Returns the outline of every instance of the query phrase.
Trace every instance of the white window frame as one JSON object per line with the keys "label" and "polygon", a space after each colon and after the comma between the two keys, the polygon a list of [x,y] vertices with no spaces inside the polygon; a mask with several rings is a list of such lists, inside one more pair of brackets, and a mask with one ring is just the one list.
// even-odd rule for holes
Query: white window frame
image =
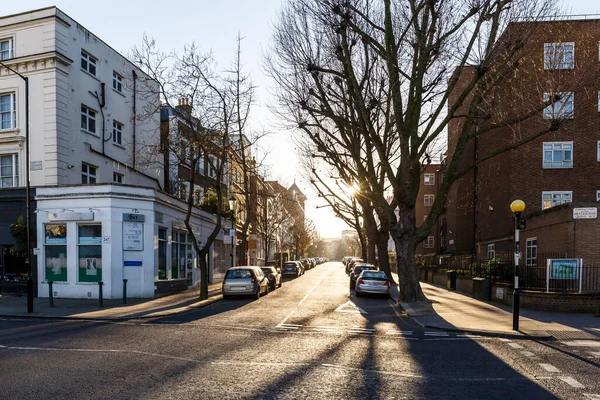
{"label": "white window frame", "polygon": [[[542,160],[544,169],[552,169],[573,168],[573,142],[543,142],[543,155]],[[562,160],[555,160],[554,157],[557,152],[560,152]],[[546,161],[546,153],[550,151],[551,159],[550,161]],[[565,155],[570,152],[570,160],[566,160]]]}
{"label": "white window frame", "polygon": [[[544,43],[544,70],[567,69],[574,69],[575,65],[574,42],[565,42],[561,43]],[[570,61],[566,56],[571,52]],[[558,55],[561,60],[555,60]],[[565,50],[566,47],[570,47],[570,49]]]}
{"label": "white window frame", "polygon": [[[97,183],[98,171],[98,167],[95,166],[84,162],[82,162],[81,169],[82,184],[90,184]],[[85,166],[85,170],[84,172],[84,168]],[[85,182],[84,180],[85,177]]]}
{"label": "white window frame", "polygon": [[122,146],[122,133],[124,125],[116,120],[113,119],[113,127],[112,134],[113,144],[120,146]]}
{"label": "white window frame", "polygon": [[425,194],[424,197],[424,206],[427,207],[431,207],[433,204],[435,200],[435,195],[431,194]]}
{"label": "white window frame", "polygon": [[487,245],[487,254],[486,252],[487,258],[488,260],[495,259],[495,243],[493,243]]}
{"label": "white window frame", "polygon": [[[2,112],[0,110],[0,131],[6,131],[15,130],[17,127],[17,114],[16,93],[14,92],[9,92],[5,93],[0,93],[0,97],[4,97],[7,96],[11,98],[9,102],[10,108],[8,111]],[[3,114],[9,114],[10,118],[10,127],[4,129],[1,124]]]}
{"label": "white window frame", "polygon": [[113,182],[116,183],[122,183],[124,175],[122,174],[116,173],[118,172],[113,172]]}
{"label": "white window frame", "polygon": [[597,202],[600,201],[600,190],[597,190],[596,193],[596,200]]}
{"label": "white window frame", "polygon": [[119,93],[123,94],[123,76],[119,74],[115,71],[113,71],[113,89]]}
{"label": "white window frame", "polygon": [[425,173],[424,176],[424,185],[431,186],[431,185],[435,185],[435,174],[433,173]]}
{"label": "white window frame", "polygon": [[[537,265],[537,237],[526,238],[526,261],[525,259],[526,266],[532,266]],[[533,257],[533,249],[535,249],[535,257]],[[535,244],[533,244],[533,241],[535,241]]]}
{"label": "white window frame", "polygon": [[3,57],[3,53],[4,52],[0,51],[0,61],[8,60],[14,58],[14,38],[10,37],[3,37],[5,38],[0,38],[0,44],[4,43],[8,43],[8,50],[4,51],[8,53],[8,57]]}
{"label": "white window frame", "polygon": [[[554,207],[563,204],[572,202],[573,198],[572,191],[542,191],[542,210]],[[551,205],[549,207],[545,207],[545,201],[551,201]],[[561,195],[561,199],[556,201],[555,196]]]}
{"label": "white window frame", "polygon": [[[97,77],[97,63],[98,59],[86,51],[82,49],[80,59],[80,65],[81,69],[92,76]],[[85,67],[83,64],[85,61]],[[93,72],[91,71],[93,66]]]}
{"label": "white window frame", "polygon": [[423,247],[426,248],[430,249],[435,247],[435,237],[433,236],[428,236],[426,240],[424,242]]}
{"label": "white window frame", "polygon": [[597,144],[597,161],[600,162],[600,141],[598,141]]}
{"label": "white window frame", "polygon": [[[563,118],[574,119],[574,92],[559,92],[555,94],[560,97],[560,99],[544,108],[543,113],[543,119],[554,119]],[[543,95],[543,101],[546,102],[550,101],[552,93],[546,92]]]}
{"label": "white window frame", "polygon": [[[19,175],[18,154],[0,154],[0,160],[4,157],[11,157],[11,164],[12,171],[11,175],[2,175],[2,165],[1,160],[0,163],[0,188],[18,187],[19,183]],[[5,179],[8,180],[12,180],[12,184],[5,186],[3,183]]]}
{"label": "white window frame", "polygon": [[[81,128],[83,131],[97,136],[97,112],[93,109],[81,103],[81,116],[85,118],[85,126],[82,124]],[[90,120],[94,120],[94,130],[90,130]]]}

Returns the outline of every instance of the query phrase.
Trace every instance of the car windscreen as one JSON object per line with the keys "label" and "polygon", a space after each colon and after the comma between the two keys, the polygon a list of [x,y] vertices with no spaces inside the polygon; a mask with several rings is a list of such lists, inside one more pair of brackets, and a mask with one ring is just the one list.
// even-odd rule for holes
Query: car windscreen
{"label": "car windscreen", "polygon": [[357,275],[361,273],[362,271],[369,270],[376,270],[376,268],[375,267],[367,266],[360,266],[355,268],[355,274]]}
{"label": "car windscreen", "polygon": [[252,278],[252,274],[250,270],[240,269],[236,269],[238,270],[228,270],[225,279],[250,279]]}
{"label": "car windscreen", "polygon": [[262,268],[262,271],[266,274],[270,274],[274,273],[274,270],[270,268]]}
{"label": "car windscreen", "polygon": [[385,273],[380,271],[374,272],[366,271],[360,276],[364,279],[376,279],[378,280],[383,279],[387,280],[387,277]]}
{"label": "car windscreen", "polygon": [[283,265],[285,266],[283,267],[291,267],[296,268],[296,264],[294,263],[287,263]]}

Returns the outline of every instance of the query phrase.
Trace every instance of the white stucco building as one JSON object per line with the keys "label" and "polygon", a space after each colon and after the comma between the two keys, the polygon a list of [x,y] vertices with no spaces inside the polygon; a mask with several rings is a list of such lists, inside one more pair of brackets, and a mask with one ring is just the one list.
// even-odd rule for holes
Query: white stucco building
{"label": "white stucco building", "polygon": [[[48,296],[48,280],[53,282],[56,297],[93,298],[98,297],[98,282],[104,282],[104,298],[118,298],[122,296],[123,279],[128,279],[128,296],[133,297],[154,297],[159,293],[198,285],[200,276],[190,237],[183,224],[186,208],[184,203],[162,192],[163,168],[158,150],[160,142],[160,98],[140,93],[141,79],[146,88],[154,82],[127,59],[56,7],[51,7],[0,18],[0,70],[0,187],[25,187],[25,83],[12,69],[29,79],[30,142],[30,182],[35,191],[36,246],[33,250],[34,275],[39,296]],[[214,227],[214,216],[194,209],[191,223],[199,241],[204,241]],[[213,261],[216,250],[209,255],[210,279],[217,279],[224,274],[225,266]],[[224,237],[221,231],[217,239],[222,242]]]}

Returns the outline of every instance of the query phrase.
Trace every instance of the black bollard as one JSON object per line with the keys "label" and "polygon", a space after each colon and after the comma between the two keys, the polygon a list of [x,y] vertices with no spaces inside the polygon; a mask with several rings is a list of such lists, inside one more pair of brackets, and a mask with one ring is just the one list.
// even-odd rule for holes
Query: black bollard
{"label": "black bollard", "polygon": [[54,307],[53,296],[53,281],[48,281],[49,293],[49,307]]}
{"label": "black bollard", "polygon": [[103,308],[103,282],[98,282],[99,288],[99,307],[102,308]]}
{"label": "black bollard", "polygon": [[126,304],[127,304],[127,279],[123,279],[123,303]]}

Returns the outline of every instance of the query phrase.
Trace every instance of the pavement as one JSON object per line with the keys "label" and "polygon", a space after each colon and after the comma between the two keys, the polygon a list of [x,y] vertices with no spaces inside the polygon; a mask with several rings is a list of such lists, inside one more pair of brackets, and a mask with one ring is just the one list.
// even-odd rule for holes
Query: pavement
{"label": "pavement", "polygon": [[[402,303],[400,305],[404,312],[423,328],[431,328],[445,331],[475,334],[487,336],[541,339],[545,338],[566,339],[600,339],[600,319],[592,314],[558,313],[521,309],[520,331],[512,331],[512,311],[510,307],[496,303],[477,300],[465,294],[421,282],[421,286],[428,300],[424,302]],[[128,299],[128,304],[123,304],[121,299],[104,300],[104,307],[100,309],[98,299],[54,299],[54,307],[50,307],[48,298],[34,298],[34,313],[26,313],[26,298],[22,296],[8,296],[0,297],[0,317],[119,321],[168,317],[207,306],[221,299],[221,283],[209,284],[209,299],[199,301],[197,288],[155,299]],[[392,286],[391,295],[394,300],[398,299],[398,286]]]}
{"label": "pavement", "polygon": [[0,317],[88,320],[113,321],[122,321],[136,319],[166,317],[209,305],[221,299],[221,283],[209,284],[209,299],[199,301],[199,289],[196,288],[154,299],[128,299],[125,305],[121,299],[103,299],[103,308],[99,307],[99,299],[72,299],[54,298],[54,307],[50,307],[48,298],[34,298],[34,313],[27,313],[26,296],[17,296],[5,295],[0,298]]}
{"label": "pavement", "polygon": [[600,333],[597,329],[600,325],[600,318],[592,314],[548,312],[520,309],[519,331],[512,331],[513,316],[511,307],[497,303],[481,301],[462,293],[448,290],[444,288],[421,282],[421,287],[428,301],[400,304],[406,314],[423,327],[432,328],[448,331],[456,331],[491,336],[507,337],[571,339],[600,339]]}

